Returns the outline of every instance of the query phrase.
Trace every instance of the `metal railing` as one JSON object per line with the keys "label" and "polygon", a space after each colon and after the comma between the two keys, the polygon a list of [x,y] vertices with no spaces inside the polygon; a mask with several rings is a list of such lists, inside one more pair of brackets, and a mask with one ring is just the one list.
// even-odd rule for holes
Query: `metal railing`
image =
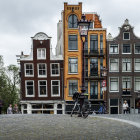
{"label": "metal railing", "polygon": [[87,48],[89,49],[84,49],[84,53],[85,55],[89,55],[94,56],[92,55],[97,56],[104,56],[105,54],[105,49],[93,49]]}

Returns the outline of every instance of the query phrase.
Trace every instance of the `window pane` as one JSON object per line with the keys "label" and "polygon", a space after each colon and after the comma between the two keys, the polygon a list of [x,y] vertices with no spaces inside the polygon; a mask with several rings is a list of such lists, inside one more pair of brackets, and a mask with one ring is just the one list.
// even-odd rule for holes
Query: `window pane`
{"label": "window pane", "polygon": [[110,53],[118,53],[118,44],[111,44],[110,47]]}
{"label": "window pane", "polygon": [[52,81],[52,94],[55,95],[59,95],[59,81]]}
{"label": "window pane", "polygon": [[110,78],[110,91],[118,91],[118,78]]}
{"label": "window pane", "polygon": [[51,64],[52,70],[51,68],[52,72],[52,75],[59,75],[59,64]]}
{"label": "window pane", "polygon": [[34,94],[33,91],[33,81],[27,81],[26,84],[26,89],[27,93],[25,94],[29,95],[33,95]]}
{"label": "window pane", "polygon": [[25,68],[26,76],[31,75],[33,75],[33,64],[26,64],[25,66],[26,70]]}
{"label": "window pane", "polygon": [[124,39],[130,39],[129,34],[130,33],[124,33]]}
{"label": "window pane", "polygon": [[123,53],[130,53],[130,44],[123,44]]}
{"label": "window pane", "polygon": [[74,93],[74,92],[78,91],[78,80],[69,80],[69,95],[73,95]]}
{"label": "window pane", "polygon": [[139,54],[140,52],[140,43],[136,43],[135,46],[135,53]]}
{"label": "window pane", "polygon": [[41,95],[46,95],[47,94],[46,91],[46,81],[39,81],[39,90],[40,88],[39,93]]}
{"label": "window pane", "polygon": [[73,14],[69,16],[68,23],[69,28],[77,28],[78,26],[77,22],[78,20],[76,15]]}
{"label": "window pane", "polygon": [[78,59],[76,58],[69,58],[69,62],[68,67],[69,65],[68,69],[69,67],[69,73],[78,73]]}
{"label": "window pane", "polygon": [[135,59],[135,71],[140,71],[140,59]]}
{"label": "window pane", "polygon": [[119,66],[118,59],[110,59],[110,71],[119,71]]}
{"label": "window pane", "polygon": [[69,50],[77,50],[78,48],[78,46],[77,35],[69,35],[69,37],[68,46]]}
{"label": "window pane", "polygon": [[140,77],[136,77],[138,78],[135,78],[135,89],[136,91],[140,90]]}
{"label": "window pane", "polygon": [[38,64],[39,77],[40,76],[46,76],[46,65],[44,64]]}

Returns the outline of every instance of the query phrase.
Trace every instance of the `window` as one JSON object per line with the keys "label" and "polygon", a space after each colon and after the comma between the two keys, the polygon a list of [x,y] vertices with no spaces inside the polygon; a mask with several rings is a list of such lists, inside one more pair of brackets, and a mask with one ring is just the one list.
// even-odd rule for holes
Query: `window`
{"label": "window", "polygon": [[135,54],[140,54],[140,43],[136,43],[135,46]]}
{"label": "window", "polygon": [[88,58],[85,58],[85,76],[88,77]]}
{"label": "window", "polygon": [[76,15],[73,14],[69,16],[68,21],[68,27],[71,28],[77,28],[78,26],[78,20]]}
{"label": "window", "polygon": [[60,81],[58,80],[51,80],[51,95],[54,96],[60,96]]}
{"label": "window", "polygon": [[68,68],[68,72],[71,73],[78,73],[78,59],[76,58],[69,58]]}
{"label": "window", "polygon": [[119,72],[119,59],[110,58],[110,66],[109,69],[110,67],[110,72]]}
{"label": "window", "polygon": [[94,82],[90,82],[90,98],[93,99],[98,99],[98,81],[92,81]]}
{"label": "window", "polygon": [[125,58],[123,59],[122,60],[122,71],[125,72],[131,72],[131,59]]}
{"label": "window", "polygon": [[26,97],[34,97],[34,81],[30,80],[31,81],[25,81],[25,85],[26,91],[25,89],[26,93]]}
{"label": "window", "polygon": [[33,64],[25,64],[25,74],[26,78],[28,76],[33,76],[34,75]]}
{"label": "window", "polygon": [[59,76],[60,71],[59,68],[59,64],[58,63],[55,63],[51,64],[51,76]]}
{"label": "window", "polygon": [[135,72],[140,72],[140,58],[135,58]]}
{"label": "window", "polygon": [[98,59],[96,58],[91,58],[90,61],[90,76],[98,76]]}
{"label": "window", "polygon": [[117,77],[110,77],[110,92],[119,92],[119,82]]}
{"label": "window", "polygon": [[100,38],[100,54],[103,54],[103,35],[101,33]]}
{"label": "window", "polygon": [[122,86],[123,90],[130,90],[131,86],[131,78],[129,77],[123,77],[122,80],[122,84],[123,82]]}
{"label": "window", "polygon": [[123,53],[131,53],[131,51],[130,44],[123,44]]}
{"label": "window", "polygon": [[93,22],[90,22],[89,29],[93,29]]}
{"label": "window", "polygon": [[69,80],[69,96],[71,96],[75,93],[74,92],[78,91],[78,80]]}
{"label": "window", "polygon": [[118,54],[119,53],[119,49],[118,44],[110,44],[110,54]]}
{"label": "window", "polygon": [[68,38],[69,36],[68,43],[68,49],[71,50],[78,50],[78,42],[77,35],[69,35]]}
{"label": "window", "polygon": [[135,86],[134,84],[135,88],[135,91],[139,91],[140,89],[140,77],[135,77]]}
{"label": "window", "polygon": [[98,53],[98,35],[90,35],[90,53]]}
{"label": "window", "polygon": [[85,81],[85,89],[86,91],[84,92],[88,94],[88,81]]}
{"label": "window", "polygon": [[46,77],[47,75],[46,68],[46,64],[38,64],[38,77]]}
{"label": "window", "polygon": [[103,89],[102,84],[103,86],[103,81],[101,81],[100,84],[100,99],[103,99]]}
{"label": "window", "polygon": [[130,33],[126,32],[124,32],[123,35],[123,39],[126,40],[130,40]]}
{"label": "window", "polygon": [[47,81],[40,80],[42,81],[38,81],[38,85],[39,93],[39,97],[44,97],[45,96],[46,98],[47,94]]}
{"label": "window", "polygon": [[41,48],[37,49],[37,59],[46,59],[46,49],[44,48]]}

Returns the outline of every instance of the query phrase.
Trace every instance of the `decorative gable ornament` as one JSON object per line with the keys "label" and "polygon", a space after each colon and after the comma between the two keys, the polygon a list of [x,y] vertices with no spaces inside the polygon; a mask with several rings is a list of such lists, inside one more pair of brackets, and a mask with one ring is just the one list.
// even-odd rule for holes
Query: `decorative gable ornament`
{"label": "decorative gable ornament", "polygon": [[52,38],[50,37],[46,34],[42,32],[37,33],[33,38],[32,36],[32,39],[37,40],[47,40]]}

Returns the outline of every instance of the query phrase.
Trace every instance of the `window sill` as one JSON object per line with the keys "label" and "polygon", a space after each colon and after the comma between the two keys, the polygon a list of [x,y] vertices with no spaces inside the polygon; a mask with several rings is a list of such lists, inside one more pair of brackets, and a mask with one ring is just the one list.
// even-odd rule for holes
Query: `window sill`
{"label": "window sill", "polygon": [[80,50],[68,50],[68,52],[78,52]]}
{"label": "window sill", "polygon": [[67,73],[70,75],[78,75],[78,73]]}

